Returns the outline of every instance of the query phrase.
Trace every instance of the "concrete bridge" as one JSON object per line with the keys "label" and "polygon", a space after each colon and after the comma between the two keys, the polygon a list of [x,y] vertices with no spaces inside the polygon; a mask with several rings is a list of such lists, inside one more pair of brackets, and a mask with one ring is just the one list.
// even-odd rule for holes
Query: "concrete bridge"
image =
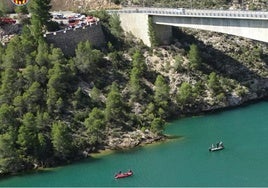
{"label": "concrete bridge", "polygon": [[172,26],[180,27],[184,27],[205,30],[212,31],[234,35],[252,39],[268,43],[268,12],[254,11],[221,10],[211,10],[189,9],[177,8],[179,9],[155,8],[136,7],[134,8],[126,8],[118,10],[111,10],[108,12],[119,14],[122,28],[127,32],[131,32],[135,36],[143,41],[146,45],[151,46],[149,35],[149,28],[148,23],[149,17],[152,17],[153,25],[157,38],[163,43],[169,43],[169,41],[172,36]]}

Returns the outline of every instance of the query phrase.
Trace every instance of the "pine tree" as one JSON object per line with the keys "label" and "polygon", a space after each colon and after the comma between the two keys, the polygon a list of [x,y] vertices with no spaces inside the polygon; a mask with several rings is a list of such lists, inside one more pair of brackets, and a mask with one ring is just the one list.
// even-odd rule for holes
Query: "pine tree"
{"label": "pine tree", "polygon": [[140,99],[142,95],[140,79],[140,75],[139,70],[135,67],[131,70],[130,79],[130,88],[131,98],[135,100]]}
{"label": "pine tree", "polygon": [[97,73],[96,72],[98,65],[102,58],[102,54],[99,50],[93,49],[89,41],[85,41],[87,42],[82,42],[78,44],[78,46],[76,50],[76,55],[74,59],[75,63],[75,65],[80,72],[85,74],[88,73],[93,75]]}
{"label": "pine tree", "polygon": [[17,172],[23,168],[22,164],[22,160],[20,158],[19,154],[18,154],[14,138],[11,132],[8,132],[4,134],[0,134],[0,165],[1,173],[7,173]]}
{"label": "pine tree", "polygon": [[121,24],[119,16],[115,14],[114,14],[110,17],[109,21],[111,33],[116,37],[118,38],[122,36],[123,30],[121,26]]}
{"label": "pine tree", "polygon": [[40,66],[44,66],[48,67],[49,63],[49,49],[48,45],[44,40],[43,38],[40,38],[38,42],[37,54],[35,59],[37,64]]}
{"label": "pine tree", "polygon": [[39,146],[38,149],[38,160],[42,161],[40,162],[46,161],[53,157],[53,151],[50,134],[49,129],[50,131],[50,122],[51,120],[49,115],[47,112],[41,113],[42,112],[37,112],[36,119],[35,117],[36,126],[38,130],[38,136],[37,134]]}
{"label": "pine tree", "polygon": [[155,89],[154,96],[154,100],[156,104],[157,105],[162,108],[165,109],[167,108],[169,101],[169,93],[170,89],[168,84],[166,82],[163,76],[162,75],[158,75],[155,82]]}
{"label": "pine tree", "polygon": [[21,37],[21,41],[23,49],[23,51],[26,55],[30,54],[34,51],[36,50],[37,46],[36,41],[31,32],[30,26],[28,25],[24,25],[26,26],[23,26]]}
{"label": "pine tree", "polygon": [[20,146],[20,150],[22,151],[25,156],[29,156],[28,155],[36,157],[38,154],[39,143],[38,140],[38,130],[36,126],[36,123],[35,118],[33,114],[28,112],[28,113],[25,114],[22,119],[22,124],[19,129],[18,136],[17,144]]}
{"label": "pine tree", "polygon": [[118,86],[114,81],[109,92],[106,102],[105,117],[106,121],[108,121],[112,127],[116,127],[114,126],[119,125],[122,123],[118,123],[121,121],[124,116],[123,111],[123,105],[122,98],[119,91]]}
{"label": "pine tree", "polygon": [[19,93],[19,90],[16,86],[17,79],[18,79],[16,70],[10,68],[6,68],[4,72],[2,72],[2,84],[0,90],[0,104],[5,104],[3,103],[10,104],[11,104],[13,100],[13,98],[15,98],[17,94],[18,91]]}
{"label": "pine tree", "polygon": [[24,102],[26,103],[27,107],[27,111],[30,112],[34,113],[38,111],[41,108],[40,105],[44,104],[43,97],[43,90],[41,88],[40,84],[37,82],[33,82],[33,84],[27,89],[23,95]]}
{"label": "pine tree", "polygon": [[27,106],[25,101],[24,100],[23,96],[19,95],[20,96],[16,96],[13,101],[13,106],[14,104],[15,111],[19,116],[20,117],[24,114],[26,113]]}
{"label": "pine tree", "polygon": [[201,55],[199,51],[198,46],[194,44],[193,43],[190,47],[190,50],[188,55],[190,63],[189,68],[192,69],[196,69],[200,68],[202,61]]}
{"label": "pine tree", "polygon": [[0,128],[0,134],[4,134],[4,133],[16,130],[16,124],[18,123],[16,119],[16,116],[14,107],[12,105],[3,104],[0,108],[0,123],[1,121]]}
{"label": "pine tree", "polygon": [[165,121],[160,118],[154,118],[151,124],[151,128],[150,128],[152,132],[159,134],[163,131],[164,127]]}
{"label": "pine tree", "polygon": [[142,98],[144,91],[142,88],[141,78],[144,74],[146,69],[146,64],[145,66],[144,58],[142,55],[140,50],[136,50],[132,57],[133,61],[132,62],[132,69],[130,75],[130,82],[129,80],[131,98],[136,101]]}
{"label": "pine tree", "polygon": [[31,14],[31,20],[33,36],[38,40],[42,35],[45,30],[48,23],[51,18],[50,12],[51,6],[50,4],[51,0],[31,0],[29,4],[29,11]]}
{"label": "pine tree", "polygon": [[73,147],[71,131],[68,125],[61,121],[58,121],[53,123],[51,133],[51,140],[52,138],[53,147],[55,155],[56,156],[62,159],[66,159],[70,157],[73,151]]}
{"label": "pine tree", "polygon": [[0,45],[0,67],[2,67],[3,61],[3,59],[5,51],[1,43]]}
{"label": "pine tree", "polygon": [[99,89],[95,86],[94,86],[91,91],[90,96],[94,104],[98,106],[99,105],[100,107],[101,103],[101,93],[100,89]]}
{"label": "pine tree", "polygon": [[192,92],[193,94],[192,90],[192,86],[189,83],[185,82],[183,82],[180,87],[179,90],[178,94],[177,95],[177,102],[182,105],[184,105],[192,101],[192,96],[193,98]]}
{"label": "pine tree", "polygon": [[3,64],[4,68],[10,68],[15,69],[24,68],[25,66],[25,57],[27,52],[23,51],[22,42],[20,37],[19,36],[15,36],[10,42],[7,46],[6,50],[4,51],[6,52],[3,58]]}
{"label": "pine tree", "polygon": [[89,137],[89,141],[91,145],[92,144],[101,143],[104,135],[105,123],[105,117],[103,111],[97,108],[93,108],[93,109],[89,115],[90,116],[86,119],[84,123],[87,129],[87,131],[86,131]]}
{"label": "pine tree", "polygon": [[66,62],[61,51],[58,49],[53,49],[52,54],[50,57],[51,63],[53,66],[49,71],[48,76],[49,74],[49,79],[47,85],[47,100],[48,110],[51,114],[52,113],[56,110],[58,111],[64,103],[65,101],[62,100],[66,94],[67,84],[66,80],[67,78],[68,71],[66,68],[65,64]]}
{"label": "pine tree", "polygon": [[112,53],[111,51],[108,55],[109,59],[110,60],[115,71],[121,68],[124,68],[124,64],[126,67],[126,65],[122,59],[122,55],[124,55],[120,52],[114,51]]}
{"label": "pine tree", "polygon": [[150,40],[151,46],[154,47],[158,46],[159,44],[159,39],[157,37],[156,32],[153,26],[154,23],[153,22],[152,17],[149,17],[148,24],[149,28],[148,29]]}
{"label": "pine tree", "polygon": [[215,72],[211,72],[213,73],[210,73],[208,80],[208,84],[209,88],[213,91],[213,93],[217,95],[218,94],[222,91],[222,89],[221,85],[219,81],[219,79]]}
{"label": "pine tree", "polygon": [[136,50],[132,57],[132,68],[134,68],[134,67],[138,69],[139,70],[139,74],[142,76],[143,76],[146,70],[146,66],[144,57],[143,57],[142,53],[139,49],[137,50]]}
{"label": "pine tree", "polygon": [[152,122],[155,117],[156,117],[155,108],[156,108],[153,102],[149,103],[146,107],[146,109],[143,115],[144,120],[147,120],[144,122]]}
{"label": "pine tree", "polygon": [[18,15],[21,14],[28,14],[29,13],[27,7],[28,6],[17,6],[15,7],[15,11]]}

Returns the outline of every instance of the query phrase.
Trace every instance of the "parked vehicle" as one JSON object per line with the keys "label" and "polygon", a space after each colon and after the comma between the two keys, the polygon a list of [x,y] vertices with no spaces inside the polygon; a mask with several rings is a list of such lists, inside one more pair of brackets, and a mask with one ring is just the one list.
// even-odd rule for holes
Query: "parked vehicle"
{"label": "parked vehicle", "polygon": [[92,16],[87,16],[85,21],[88,23],[95,23],[96,22],[96,18]]}
{"label": "parked vehicle", "polygon": [[52,14],[53,18],[56,19],[66,19],[66,18],[63,14],[59,13],[54,13],[56,14]]}
{"label": "parked vehicle", "polygon": [[69,19],[68,23],[69,25],[69,27],[74,28],[78,25],[80,21],[76,19]]}
{"label": "parked vehicle", "polygon": [[0,17],[0,25],[7,24],[15,24],[16,22],[17,21],[13,19],[8,17]]}

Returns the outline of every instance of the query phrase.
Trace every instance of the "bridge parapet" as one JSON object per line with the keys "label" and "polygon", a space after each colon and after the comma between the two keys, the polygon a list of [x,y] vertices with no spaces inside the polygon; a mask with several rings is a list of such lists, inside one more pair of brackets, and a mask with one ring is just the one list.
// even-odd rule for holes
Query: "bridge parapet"
{"label": "bridge parapet", "polygon": [[96,22],[94,23],[87,23],[86,25],[77,27],[75,28],[68,28],[52,32],[48,32],[43,35],[45,37],[49,36],[50,35],[66,34],[68,32],[72,32],[77,30],[86,29],[89,27],[91,27],[95,25],[98,25],[99,23],[100,22]]}
{"label": "bridge parapet", "polygon": [[232,18],[245,19],[263,19],[268,20],[268,12],[262,11],[247,11],[227,10],[212,10],[192,9],[176,8],[178,9],[170,8],[150,8],[138,7],[136,8],[127,8],[116,10],[111,10],[107,11],[110,13],[125,14],[130,14],[137,13],[151,15],[165,15],[170,16],[175,15],[173,16],[194,17],[206,17],[225,18],[229,18],[234,19]]}
{"label": "bridge parapet", "polygon": [[235,18],[242,19],[263,19],[268,20],[268,12],[258,11],[245,11],[227,10],[203,10],[193,9],[189,9],[185,11],[185,14],[189,16],[206,17],[226,18],[231,18],[231,19]]}

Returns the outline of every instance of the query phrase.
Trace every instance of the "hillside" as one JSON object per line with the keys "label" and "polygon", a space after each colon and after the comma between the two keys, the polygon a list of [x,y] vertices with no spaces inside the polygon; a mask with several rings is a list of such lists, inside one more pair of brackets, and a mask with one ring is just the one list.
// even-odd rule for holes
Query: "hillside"
{"label": "hillside", "polygon": [[[110,8],[118,8],[126,6],[132,6],[165,7],[173,7],[196,8],[225,9],[229,9],[230,7],[233,9],[238,9],[261,10],[268,10],[268,2],[264,0],[208,0],[196,1],[174,0],[145,0],[147,1],[141,0],[51,0],[52,10],[64,10],[83,11],[103,9]],[[10,1],[11,0],[1,0],[0,5],[0,11],[4,6],[4,10],[11,11],[14,7]]]}
{"label": "hillside", "polygon": [[[79,10],[82,11],[95,9],[93,10],[104,9],[111,7],[119,7],[110,1],[112,0],[51,0],[52,10],[75,10],[75,11]],[[1,0],[0,3],[0,10],[3,10],[7,12],[10,12],[14,10],[14,6],[11,1],[12,0]],[[28,2],[30,3],[31,0]]]}
{"label": "hillside", "polygon": [[112,8],[119,7],[117,6],[109,0],[64,0],[66,1],[58,0],[51,0],[52,8],[52,10],[72,10],[77,11],[96,10],[103,9]]}
{"label": "hillside", "polygon": [[65,1],[59,0],[52,0],[52,5],[54,10],[68,10],[72,9],[79,10],[97,9],[106,8],[112,8],[128,6],[136,6],[159,7],[167,7],[174,8],[178,7],[191,8],[199,8],[204,9],[208,8],[213,9],[230,9],[228,8],[237,9],[260,10],[268,10],[268,2],[263,0],[208,0],[196,1],[174,0],[69,0]]}

